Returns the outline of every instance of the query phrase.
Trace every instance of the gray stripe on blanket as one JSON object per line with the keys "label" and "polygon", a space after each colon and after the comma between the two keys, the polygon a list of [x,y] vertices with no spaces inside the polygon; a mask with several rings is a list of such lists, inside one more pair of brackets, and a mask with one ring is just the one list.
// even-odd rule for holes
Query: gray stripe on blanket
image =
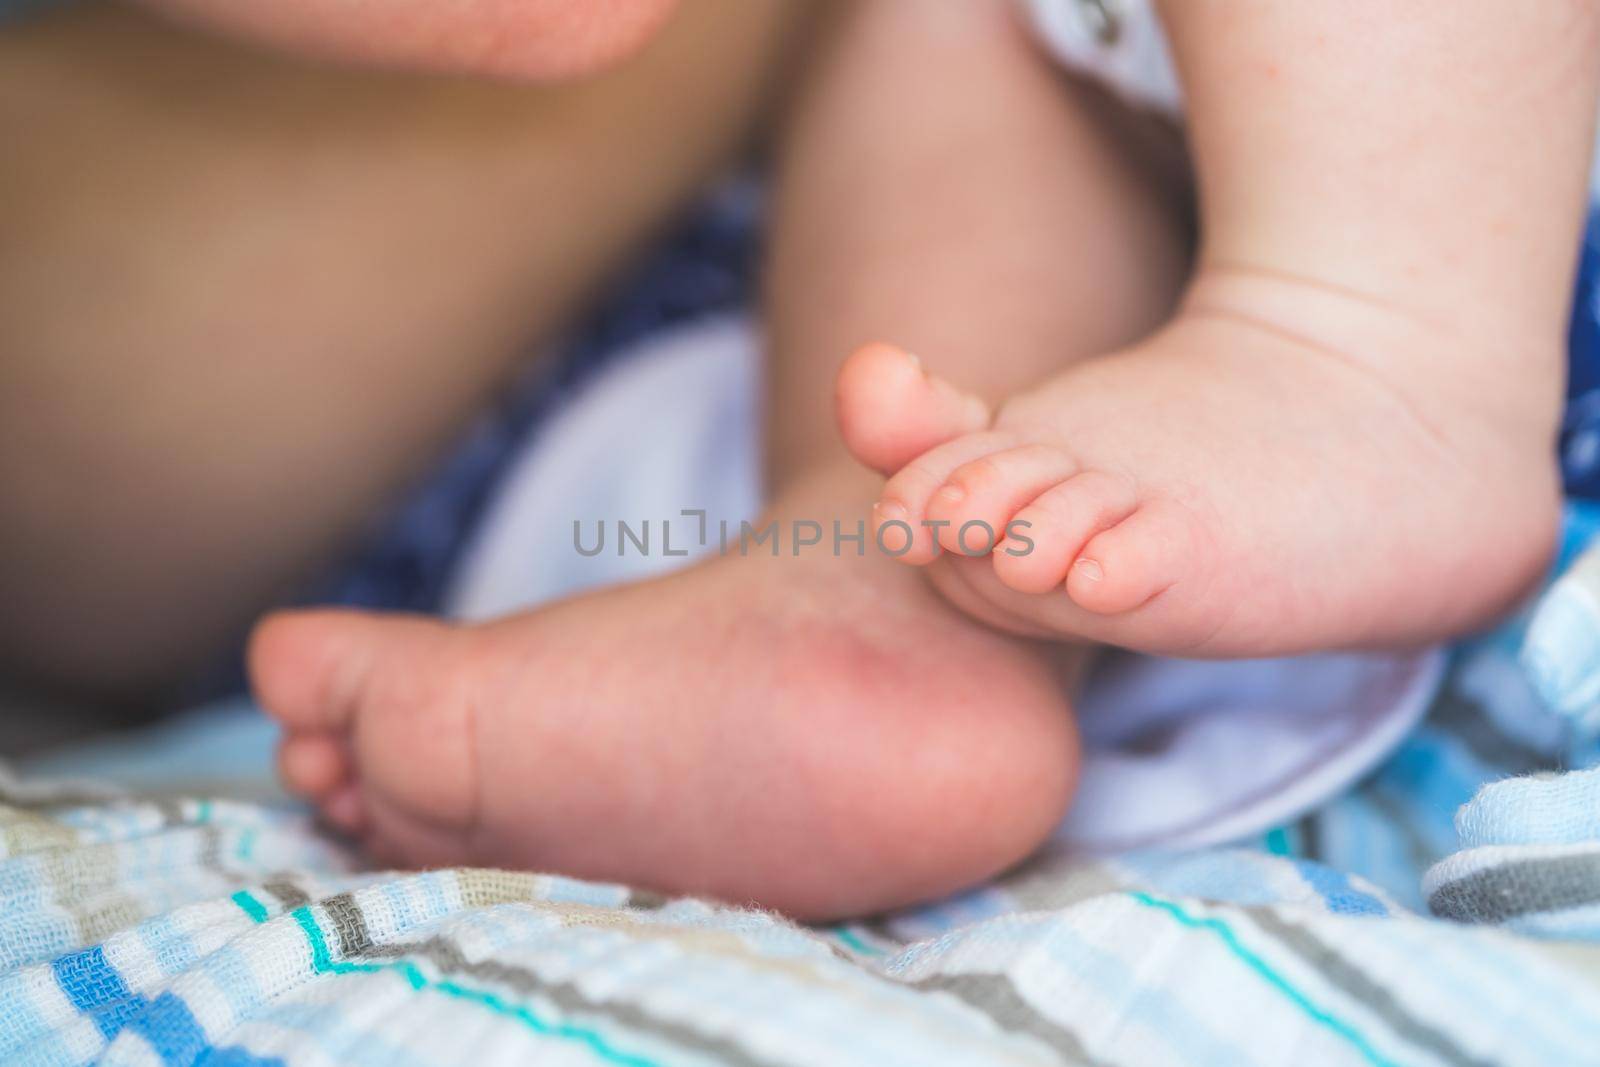
{"label": "gray stripe on blanket", "polygon": [[320,905],[332,923],[339,941],[340,952],[347,959],[367,952],[374,946],[363,914],[350,892],[344,892],[323,900]]}
{"label": "gray stripe on blanket", "polygon": [[287,874],[279,874],[263,884],[262,888],[279,901],[286,910],[293,910],[311,902],[310,895],[306,892]]}
{"label": "gray stripe on blanket", "polygon": [[631,889],[624,904],[626,908],[637,910],[659,910],[664,907],[670,902],[670,898],[662,894],[652,891],[637,889]]}
{"label": "gray stripe on blanket", "polygon": [[[349,892],[330,897],[319,904],[335,928],[342,956],[391,959],[411,956],[425,958],[442,973],[468,976],[503,986],[524,995],[539,995],[553,1002],[560,1011],[603,1014],[623,1026],[662,1037],[683,1047],[712,1055],[735,1067],[761,1067],[761,1062],[731,1041],[653,1016],[632,1004],[595,1001],[572,983],[548,981],[530,970],[493,960],[469,961],[456,943],[439,936],[416,942],[383,944],[373,942],[362,911]],[[1070,1064],[1086,1067],[1105,1067],[1089,1055],[1075,1034],[1039,1013],[1017,991],[1008,978],[999,974],[937,975],[908,985],[922,990],[948,992],[993,1020],[1006,1033],[1025,1033],[1043,1042]]]}
{"label": "gray stripe on blanket", "polygon": [[[346,893],[323,902],[338,931],[342,945],[366,942],[361,949],[349,955],[383,959],[422,957],[443,974],[467,976],[502,986],[522,995],[538,995],[550,1001],[563,1013],[584,1013],[606,1017],[623,1027],[666,1040],[686,1050],[702,1053],[732,1067],[761,1067],[769,1061],[758,1060],[741,1046],[716,1035],[703,1033],[680,1023],[651,1016],[637,1005],[594,1000],[572,983],[548,981],[530,970],[493,960],[469,960],[455,943],[444,937],[432,937],[421,941],[386,944],[372,943],[358,905]],[[347,929],[352,940],[345,941]]]}
{"label": "gray stripe on blanket", "polygon": [[1347,960],[1305,928],[1288,923],[1270,910],[1262,908],[1251,910],[1251,917],[1260,928],[1311,965],[1326,980],[1372,1011],[1400,1038],[1431,1053],[1442,1061],[1462,1067],[1489,1067],[1490,1062],[1473,1057],[1454,1043],[1446,1034],[1401,1009],[1390,991]]}
{"label": "gray stripe on blanket", "polygon": [[951,994],[995,1021],[1004,1032],[1025,1033],[1044,1043],[1069,1063],[1095,1067],[1103,1063],[1090,1055],[1076,1034],[1034,1009],[1005,975],[968,973],[936,975],[906,984],[915,988]]}
{"label": "gray stripe on blanket", "polygon": [[1549,767],[1550,757],[1524,745],[1501,731],[1493,718],[1478,699],[1462,691],[1457,680],[1453,678],[1441,692],[1429,714],[1427,721],[1454,736],[1478,759],[1509,774],[1523,774]]}
{"label": "gray stripe on blanket", "polygon": [[1322,837],[1319,812],[1311,812],[1301,818],[1296,824],[1300,855],[1307,859],[1318,861],[1322,860]]}
{"label": "gray stripe on blanket", "polygon": [[[78,781],[34,781],[21,779],[8,766],[0,766],[0,803],[17,809],[43,813],[65,807],[83,807],[114,804],[127,799],[126,791],[110,786]],[[9,704],[0,706],[0,711],[10,711]]]}
{"label": "gray stripe on blanket", "polygon": [[1473,873],[1440,886],[1428,898],[1429,909],[1437,916],[1463,922],[1498,923],[1524,915],[1565,910],[1600,903],[1600,852],[1512,862]]}

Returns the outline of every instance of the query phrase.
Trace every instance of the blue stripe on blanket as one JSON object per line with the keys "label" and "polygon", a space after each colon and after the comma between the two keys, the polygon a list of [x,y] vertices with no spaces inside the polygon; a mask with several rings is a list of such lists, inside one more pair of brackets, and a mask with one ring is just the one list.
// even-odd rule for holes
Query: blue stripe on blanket
{"label": "blue stripe on blanket", "polygon": [[214,1049],[184,1000],[166,991],[152,1001],[131,991],[120,974],[105,957],[102,946],[95,946],[57,958],[51,965],[58,985],[75,1008],[89,1016],[109,1043],[126,1028],[140,1035],[165,1064],[177,1066],[205,1063],[209,1067],[282,1067],[282,1060],[258,1058],[239,1048]]}
{"label": "blue stripe on blanket", "polygon": [[[176,1067],[198,1063],[204,1057],[209,1061],[211,1050],[203,1030],[185,1002],[170,992],[163,992],[152,1001],[127,1024],[143,1037],[166,1064]],[[239,1062],[236,1054],[232,1062]]]}
{"label": "blue stripe on blanket", "polygon": [[1337,914],[1354,915],[1383,916],[1389,913],[1383,902],[1376,897],[1354,886],[1345,873],[1312,861],[1292,859],[1296,869],[1310,886],[1322,897],[1330,912]]}
{"label": "blue stripe on blanket", "polygon": [[132,993],[116,970],[106,960],[101,945],[57,958],[52,965],[57,983],[74,1006],[91,1017],[103,1035],[110,1040],[135,1016],[146,1006],[145,999]]}

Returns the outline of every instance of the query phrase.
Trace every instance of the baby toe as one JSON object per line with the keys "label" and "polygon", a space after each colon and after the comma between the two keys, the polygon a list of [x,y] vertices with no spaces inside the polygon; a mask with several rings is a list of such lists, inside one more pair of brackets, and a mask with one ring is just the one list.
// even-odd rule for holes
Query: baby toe
{"label": "baby toe", "polygon": [[365,799],[359,786],[352,782],[341,787],[325,799],[320,806],[320,813],[325,821],[346,834],[358,835],[367,828],[368,821]]}
{"label": "baby toe", "polygon": [[278,755],[279,770],[285,784],[292,793],[311,798],[327,797],[349,781],[351,770],[347,749],[339,738],[327,734],[290,734],[280,745]]}
{"label": "baby toe", "polygon": [[914,356],[894,346],[877,342],[855,351],[842,366],[835,383],[835,407],[842,438],[854,456],[867,467],[886,473],[899,469],[918,455],[963,434],[977,431],[989,425],[989,409],[981,399],[927,373]]}
{"label": "baby toe", "polygon": [[372,625],[363,613],[340,610],[280,612],[265,619],[252,634],[248,653],[249,673],[259,703],[291,732],[330,733],[349,729],[379,647],[372,639]]}
{"label": "baby toe", "polygon": [[1003,584],[1020,592],[1039,594],[1056,590],[1067,580],[1069,568],[1092,537],[1127,518],[1138,504],[1134,485],[1128,478],[1090,469],[1049,488],[1015,514],[1008,525],[1007,537],[994,554],[994,572]]}
{"label": "baby toe", "polygon": [[1153,500],[1138,507],[1127,518],[1089,540],[1068,572],[1067,589],[1074,603],[1095,614],[1118,614],[1136,609],[1189,575],[1195,566],[1192,516],[1178,504]]}
{"label": "baby toe", "polygon": [[1051,445],[1031,444],[995,452],[958,467],[931,497],[928,509],[928,520],[941,524],[935,533],[943,549],[965,555],[987,555],[1004,536],[1007,524],[1021,508],[1047,489],[1073,474],[1078,465],[1062,450]]}
{"label": "baby toe", "polygon": [[1013,443],[1009,437],[991,431],[963,436],[920,455],[889,479],[874,510],[873,522],[878,544],[888,553],[909,564],[926,565],[939,555],[940,548],[932,529],[925,524],[933,495],[945,484],[955,469]]}

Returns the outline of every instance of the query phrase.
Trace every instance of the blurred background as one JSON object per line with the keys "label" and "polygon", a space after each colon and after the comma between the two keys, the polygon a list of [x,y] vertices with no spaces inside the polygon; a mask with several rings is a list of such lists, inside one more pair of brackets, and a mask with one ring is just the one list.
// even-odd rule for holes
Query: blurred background
{"label": "blurred background", "polygon": [[[342,61],[340,41],[290,49],[184,17],[117,3],[0,0],[0,754],[32,752],[243,691],[240,650],[252,621],[270,607],[314,602],[441,612],[483,517],[553,408],[652,332],[750,303],[759,249],[763,142],[815,6],[775,0],[689,0],[646,45],[595,46],[594,69],[517,82],[420,69],[398,29],[400,70]],[[539,57],[510,56],[513,74],[543,74]],[[171,3],[185,17],[206,4]]]}

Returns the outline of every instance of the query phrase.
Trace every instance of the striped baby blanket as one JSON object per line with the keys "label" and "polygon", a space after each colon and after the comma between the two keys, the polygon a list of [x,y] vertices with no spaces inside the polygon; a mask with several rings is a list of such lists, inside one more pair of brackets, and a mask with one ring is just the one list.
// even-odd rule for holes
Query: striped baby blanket
{"label": "striped baby blanket", "polygon": [[1584,556],[1600,513],[1573,508],[1562,576],[1520,619],[1460,648],[1428,719],[1373,776],[1307,817],[1235,847],[1090,860],[1049,852],[995,883],[927,908],[836,928],[801,928],[769,914],[544,875],[463,869],[406,874],[365,871],[294,811],[236,801],[143,799],[8,782],[0,792],[0,1062],[9,1064],[420,1065],[941,1065],[1569,1065],[1600,1064],[1600,547]]}

